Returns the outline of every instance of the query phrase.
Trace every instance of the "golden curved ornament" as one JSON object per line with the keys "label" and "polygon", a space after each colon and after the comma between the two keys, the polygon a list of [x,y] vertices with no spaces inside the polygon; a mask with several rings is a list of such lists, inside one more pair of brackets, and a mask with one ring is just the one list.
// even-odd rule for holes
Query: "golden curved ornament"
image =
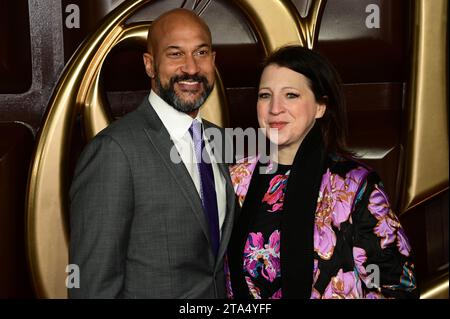
{"label": "golden curved ornament", "polygon": [[319,22],[327,0],[317,0],[313,2],[306,17],[301,17],[292,2],[288,0],[265,1],[255,0],[234,0],[238,7],[244,12],[251,23],[254,30],[256,30],[266,54],[270,53],[281,46],[288,44],[298,44],[312,49],[317,39],[320,24]]}
{"label": "golden curved ornament", "polygon": [[447,34],[448,0],[416,0],[415,3],[412,72],[409,101],[406,149],[406,162],[400,208],[401,214],[448,189],[449,185],[449,150],[448,105],[448,57]]}
{"label": "golden curved ornament", "polygon": [[[69,234],[67,222],[68,217],[67,196],[69,186],[67,167],[72,126],[78,113],[83,113],[87,138],[92,138],[95,134],[108,125],[112,119],[100,86],[100,74],[103,63],[109,53],[117,44],[136,41],[145,43],[147,24],[125,25],[126,20],[153,0],[131,0],[125,2],[109,14],[100,28],[83,43],[68,63],[52,95],[38,139],[29,178],[26,206],[27,210],[27,253],[32,280],[37,296],[43,298],[67,298],[67,290],[65,286]],[[278,47],[290,43],[297,43],[312,47],[317,36],[317,22],[326,0],[315,1],[309,16],[301,19],[292,3],[286,1],[234,0],[235,4],[248,16],[258,34],[266,54]],[[218,76],[214,90],[201,112],[204,117],[220,125],[227,124],[228,118],[224,89],[218,73]]]}

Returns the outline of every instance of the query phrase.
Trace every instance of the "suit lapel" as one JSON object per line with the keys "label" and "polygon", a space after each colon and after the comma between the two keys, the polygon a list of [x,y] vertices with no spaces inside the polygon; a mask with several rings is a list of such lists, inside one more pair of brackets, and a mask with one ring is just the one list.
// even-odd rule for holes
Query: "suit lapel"
{"label": "suit lapel", "polygon": [[[229,240],[231,235],[232,227],[234,220],[234,215],[236,204],[236,199],[234,190],[230,178],[228,169],[225,164],[219,162],[219,167],[226,181],[226,192],[227,206],[225,219],[222,228],[222,233],[220,245],[217,260],[220,260],[223,256],[227,248]],[[217,265],[221,263],[217,263]]]}
{"label": "suit lapel", "polygon": [[146,98],[139,108],[139,110],[147,120],[148,124],[148,128],[143,129],[166,167],[174,179],[178,184],[182,193],[188,202],[204,233],[209,243],[211,243],[210,238],[208,225],[204,215],[200,197],[192,180],[192,179],[183,162],[175,163],[171,160],[170,153],[174,145],[167,130]]}

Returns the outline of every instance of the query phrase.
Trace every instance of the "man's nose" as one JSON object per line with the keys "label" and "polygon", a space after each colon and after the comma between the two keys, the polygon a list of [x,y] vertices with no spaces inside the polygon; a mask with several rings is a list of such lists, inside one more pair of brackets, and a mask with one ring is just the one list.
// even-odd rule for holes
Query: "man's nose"
{"label": "man's nose", "polygon": [[182,66],[182,71],[185,73],[193,75],[198,73],[199,71],[198,63],[197,62],[195,58],[191,55],[186,55],[184,63]]}

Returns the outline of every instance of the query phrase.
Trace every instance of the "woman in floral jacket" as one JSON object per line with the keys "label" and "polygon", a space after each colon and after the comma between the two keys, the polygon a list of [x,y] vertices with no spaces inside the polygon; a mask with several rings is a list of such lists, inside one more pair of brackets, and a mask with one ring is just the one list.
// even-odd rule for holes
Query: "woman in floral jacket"
{"label": "woman in floral jacket", "polygon": [[261,127],[268,129],[267,138],[278,146],[278,155],[265,170],[258,156],[244,159],[231,168],[231,177],[241,205],[228,250],[227,289],[230,298],[397,298],[418,298],[418,291],[415,281],[410,245],[397,218],[391,209],[387,196],[378,175],[367,166],[353,159],[345,147],[345,110],[339,78],[333,67],[315,52],[299,46],[287,46],[273,53],[266,61],[260,83],[257,106],[258,120]]}

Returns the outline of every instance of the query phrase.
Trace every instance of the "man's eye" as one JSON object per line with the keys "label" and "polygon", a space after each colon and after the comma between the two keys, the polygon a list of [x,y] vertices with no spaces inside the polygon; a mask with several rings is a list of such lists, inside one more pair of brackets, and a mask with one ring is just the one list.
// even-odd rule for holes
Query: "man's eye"
{"label": "man's eye", "polygon": [[180,52],[169,52],[168,56],[169,55],[171,57],[178,57],[182,56],[182,53]]}
{"label": "man's eye", "polygon": [[196,55],[201,56],[203,56],[208,55],[209,51],[207,50],[199,50],[201,51],[197,51]]}

